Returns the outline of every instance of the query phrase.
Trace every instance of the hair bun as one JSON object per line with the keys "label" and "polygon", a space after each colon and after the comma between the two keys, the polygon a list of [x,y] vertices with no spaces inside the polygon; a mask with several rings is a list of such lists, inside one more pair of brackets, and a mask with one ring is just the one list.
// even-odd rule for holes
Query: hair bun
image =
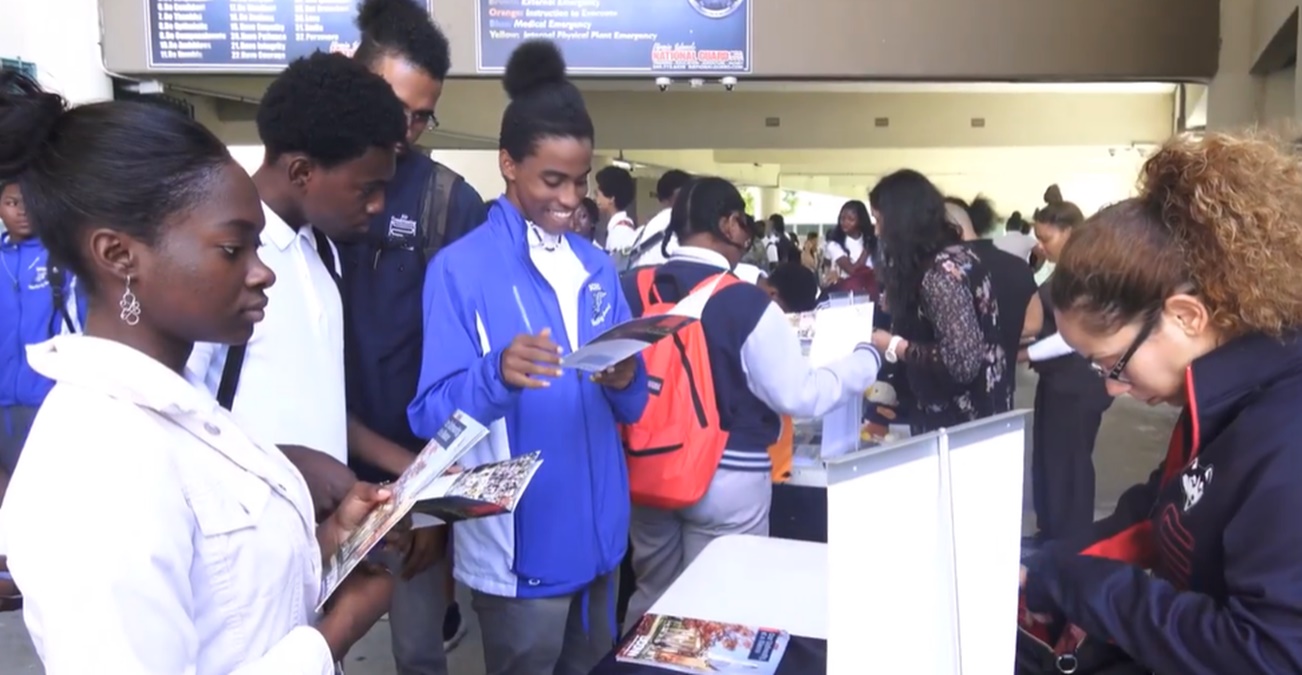
{"label": "hair bun", "polygon": [[43,90],[39,84],[29,77],[16,71],[6,71],[0,74],[0,178],[13,178],[24,172],[50,138],[58,121],[67,108],[65,100],[61,96]]}
{"label": "hair bun", "polygon": [[358,6],[358,12],[355,24],[364,33],[369,33],[382,26],[387,27],[394,23],[424,18],[424,14],[417,5],[410,0],[363,0]]}
{"label": "hair bun", "polygon": [[520,44],[512,53],[508,61],[503,79],[503,87],[511,99],[516,99],[539,87],[558,84],[565,82],[566,65],[563,56],[555,43],[549,40],[535,39]]}
{"label": "hair bun", "polygon": [[1062,204],[1064,200],[1060,187],[1055,183],[1047,188],[1043,196],[1045,203],[1049,205],[1055,205]]}

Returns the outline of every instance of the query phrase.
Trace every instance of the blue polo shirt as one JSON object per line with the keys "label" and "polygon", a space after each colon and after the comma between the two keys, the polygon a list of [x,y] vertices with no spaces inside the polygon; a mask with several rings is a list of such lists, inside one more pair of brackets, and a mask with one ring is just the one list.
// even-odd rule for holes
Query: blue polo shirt
{"label": "blue polo shirt", "polygon": [[[342,274],[341,290],[345,309],[345,349],[349,411],[368,428],[415,453],[426,444],[411,431],[406,412],[416,393],[421,364],[423,344],[422,294],[427,266],[423,249],[425,223],[418,222],[435,162],[426,156],[414,153],[399,160],[394,178],[386,190],[386,211],[372,219],[367,237],[363,241],[339,246]],[[482,223],[486,217],[483,199],[466,181],[457,180],[450,196],[443,248]],[[371,481],[391,480],[393,476],[358,462],[351,462],[360,479]]]}

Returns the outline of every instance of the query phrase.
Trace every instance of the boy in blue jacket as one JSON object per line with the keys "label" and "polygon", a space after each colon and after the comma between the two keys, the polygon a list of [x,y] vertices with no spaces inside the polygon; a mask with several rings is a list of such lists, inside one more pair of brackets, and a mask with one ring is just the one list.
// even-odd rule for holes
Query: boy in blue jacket
{"label": "boy in blue jacket", "polygon": [[51,271],[47,251],[35,235],[27,219],[19,183],[15,180],[0,180],[0,221],[4,222],[5,232],[0,238],[0,259],[7,283],[0,292],[0,315],[5,319],[0,324],[0,407],[3,418],[0,428],[0,503],[38,408],[53,385],[51,381],[35,373],[28,365],[25,350],[28,345],[42,342],[62,332],[75,332],[78,310],[76,302],[71,302],[73,281]]}
{"label": "boy in blue jacket", "polygon": [[566,79],[564,61],[553,43],[534,41],[519,46],[508,65],[503,83],[511,99],[502,119],[499,160],[507,192],[490,207],[486,222],[434,258],[425,279],[425,348],[417,394],[408,410],[412,429],[418,437],[432,437],[445,419],[457,408],[490,426],[490,436],[462,460],[468,467],[540,450],[544,461],[513,516],[459,522],[454,529],[454,576],[470,588],[482,631],[487,675],[586,675],[612,646],[614,638],[615,573],[626,550],[629,516],[629,489],[618,424],[639,420],[647,401],[647,379],[640,358],[632,358],[595,377],[559,369],[560,358],[631,315],[610,257],[571,230],[573,216],[586,194],[592,159],[594,128],[579,91]]}

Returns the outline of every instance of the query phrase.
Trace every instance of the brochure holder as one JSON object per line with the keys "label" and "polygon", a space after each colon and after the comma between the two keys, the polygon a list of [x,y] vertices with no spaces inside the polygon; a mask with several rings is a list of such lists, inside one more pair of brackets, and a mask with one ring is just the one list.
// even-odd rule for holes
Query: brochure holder
{"label": "brochure holder", "polygon": [[825,460],[819,468],[804,468],[801,479],[806,488],[824,489],[827,513],[828,572],[826,588],[813,591],[828,593],[829,633],[828,674],[845,675],[874,672],[949,675],[1013,671],[1014,663],[1022,503],[1022,485],[1028,411],[1015,411],[965,425]]}

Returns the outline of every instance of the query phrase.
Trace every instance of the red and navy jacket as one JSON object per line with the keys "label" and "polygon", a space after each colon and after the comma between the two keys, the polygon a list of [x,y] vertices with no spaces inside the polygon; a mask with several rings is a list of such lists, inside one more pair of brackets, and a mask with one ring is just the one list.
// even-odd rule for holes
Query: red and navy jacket
{"label": "red and navy jacket", "polygon": [[1029,560],[1025,602],[1030,611],[1056,614],[1093,637],[1113,642],[1140,664],[1157,673],[1190,675],[1198,673],[1236,674],[1302,672],[1302,339],[1249,336],[1232,341],[1193,362],[1186,374],[1187,401],[1164,461],[1147,483],[1126,491],[1113,515],[1095,524],[1093,542],[1052,542]]}

